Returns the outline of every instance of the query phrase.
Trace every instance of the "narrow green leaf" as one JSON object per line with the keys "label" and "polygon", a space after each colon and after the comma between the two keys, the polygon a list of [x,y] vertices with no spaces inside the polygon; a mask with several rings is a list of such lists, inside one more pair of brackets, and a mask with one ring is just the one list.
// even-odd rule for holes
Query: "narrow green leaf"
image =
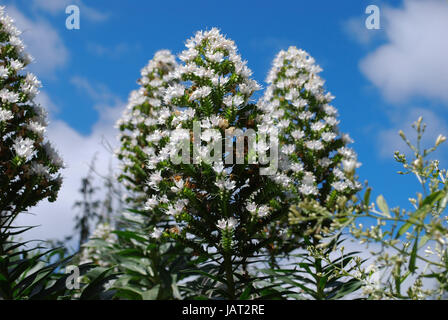
{"label": "narrow green leaf", "polygon": [[390,214],[389,208],[383,196],[381,195],[379,196],[378,196],[376,201],[379,208],[382,211],[383,215],[389,218],[391,217]]}

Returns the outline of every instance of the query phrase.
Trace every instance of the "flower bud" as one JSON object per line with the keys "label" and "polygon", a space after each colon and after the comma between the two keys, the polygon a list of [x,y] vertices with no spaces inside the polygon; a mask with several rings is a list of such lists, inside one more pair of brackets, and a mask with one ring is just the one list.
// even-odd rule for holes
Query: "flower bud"
{"label": "flower bud", "polygon": [[441,144],[446,141],[447,138],[441,134],[440,133],[436,140],[435,145],[437,147]]}

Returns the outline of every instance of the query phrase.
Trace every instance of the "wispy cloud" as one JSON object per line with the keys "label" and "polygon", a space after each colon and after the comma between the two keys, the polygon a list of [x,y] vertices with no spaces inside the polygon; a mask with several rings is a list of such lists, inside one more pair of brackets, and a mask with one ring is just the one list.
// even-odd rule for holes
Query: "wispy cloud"
{"label": "wispy cloud", "polygon": [[366,45],[370,44],[379,37],[384,34],[383,29],[377,30],[374,29],[370,30],[365,27],[365,22],[366,16],[360,16],[358,17],[353,17],[343,22],[342,26],[343,30],[349,37],[357,42],[362,45]]}
{"label": "wispy cloud", "polygon": [[382,8],[382,16],[385,23],[386,43],[378,48],[361,61],[360,67],[365,76],[376,86],[390,102],[405,102],[415,97],[422,97],[448,103],[448,91],[446,87],[448,82],[448,41],[446,41],[446,33],[448,29],[448,2],[444,0],[429,0],[425,1],[411,0],[405,0],[403,8]]}
{"label": "wispy cloud", "polygon": [[[92,105],[98,112],[99,116],[98,121],[93,125],[90,135],[83,135],[71,128],[64,120],[52,119],[48,128],[48,138],[59,151],[67,166],[62,172],[64,180],[56,202],[50,203],[44,201],[30,211],[34,215],[22,215],[17,222],[20,225],[39,225],[39,227],[29,231],[26,235],[27,238],[52,239],[60,239],[72,233],[76,212],[73,208],[74,201],[79,198],[80,179],[87,175],[91,160],[95,157],[95,166],[96,172],[104,176],[108,174],[109,164],[115,167],[116,160],[109,147],[116,147],[116,137],[118,133],[114,125],[124,109],[125,103],[103,84],[93,83],[82,77],[74,77],[71,82],[80,90],[92,100]],[[54,104],[48,95],[44,95],[42,98],[46,106]]]}
{"label": "wispy cloud", "polygon": [[[421,115],[423,118],[423,122],[428,124],[425,131],[422,142],[422,148],[428,148],[433,147],[437,137],[440,133],[448,137],[448,124],[446,120],[435,112],[427,109],[419,108],[408,108],[405,114],[403,114],[402,110],[391,110],[389,116],[392,121],[392,128],[380,130],[378,133],[378,147],[381,157],[392,159],[394,152],[399,151],[408,155],[412,152],[399,135],[399,130],[402,130],[411,142],[415,142],[417,138],[416,132],[411,126]],[[438,152],[432,156],[434,156],[443,161],[447,150],[447,145],[441,145]]]}
{"label": "wispy cloud", "polygon": [[58,33],[48,22],[43,19],[32,20],[26,16],[14,6],[8,6],[7,9],[8,14],[15,20],[17,27],[23,31],[22,37],[30,53],[38,62],[31,65],[30,68],[41,76],[52,76],[56,70],[66,65],[69,58],[69,53],[62,39]]}
{"label": "wispy cloud", "polygon": [[53,15],[61,14],[65,14],[65,8],[70,5],[74,4],[79,6],[82,18],[83,16],[90,21],[95,22],[103,22],[109,18],[110,14],[104,11],[99,10],[87,5],[81,0],[33,0],[33,7],[38,10],[46,12]]}
{"label": "wispy cloud", "polygon": [[132,53],[140,49],[139,45],[131,45],[127,43],[120,43],[116,45],[109,47],[96,43],[91,42],[87,44],[87,50],[91,53],[97,56],[102,57],[106,57],[112,59],[118,59],[124,57],[128,54]]}
{"label": "wispy cloud", "polygon": [[[396,8],[389,7],[384,5],[380,6],[381,12],[381,33],[364,28],[364,21],[360,18],[353,18],[345,22],[344,29],[359,43],[370,47],[375,46],[370,53],[360,61],[360,70],[373,85],[377,88],[388,103],[388,108],[386,112],[390,125],[376,130],[378,154],[381,158],[392,159],[394,152],[398,151],[408,153],[409,149],[398,134],[398,130],[403,130],[411,141],[415,141],[416,136],[411,124],[417,120],[419,116],[423,116],[425,122],[429,124],[422,143],[428,147],[433,147],[437,134],[448,134],[448,125],[443,107],[437,109],[433,106],[441,103],[448,106],[448,91],[446,87],[448,80],[448,43],[445,39],[448,28],[448,2],[444,0],[403,0],[402,5]],[[433,155],[443,160],[446,156],[446,146],[441,146],[440,151]],[[376,40],[381,40],[384,42],[378,46]],[[414,98],[419,98],[419,105]],[[380,35],[381,39],[374,39]]]}

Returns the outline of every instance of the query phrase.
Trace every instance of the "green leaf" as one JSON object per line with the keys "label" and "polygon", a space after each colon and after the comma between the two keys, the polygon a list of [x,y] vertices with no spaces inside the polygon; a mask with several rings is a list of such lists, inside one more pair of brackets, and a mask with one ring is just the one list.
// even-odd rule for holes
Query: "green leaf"
{"label": "green leaf", "polygon": [[420,219],[427,215],[426,214],[430,212],[431,208],[431,206],[427,204],[426,204],[414,212],[407,221],[399,230],[397,234],[396,238],[403,235],[411,226],[417,223],[418,223],[418,219]]}
{"label": "green leaf", "polygon": [[239,300],[246,300],[250,298],[250,295],[252,291],[252,285],[247,286],[246,288],[241,295],[240,294]]}
{"label": "green leaf", "polygon": [[445,194],[446,193],[442,190],[441,190],[434,192],[425,198],[422,203],[421,206],[429,205],[431,206],[437,201],[443,198]]}
{"label": "green leaf", "polygon": [[420,240],[418,246],[420,248],[424,246],[430,238],[431,237],[426,234],[424,234]]}
{"label": "green leaf", "polygon": [[416,263],[418,244],[418,233],[416,238],[415,238],[413,247],[410,258],[409,267],[409,269],[413,274],[416,269]]}
{"label": "green leaf", "polygon": [[371,188],[367,188],[366,192],[365,190],[364,199],[364,204],[365,206],[369,206],[370,204],[370,198],[371,192]]}
{"label": "green leaf", "polygon": [[116,277],[116,275],[112,274],[112,268],[103,271],[96,277],[84,288],[80,298],[80,300],[94,300],[99,299],[100,295],[105,291],[104,289],[104,285],[110,280]]}
{"label": "green leaf", "polygon": [[141,295],[143,300],[156,300],[158,296],[160,287],[160,285],[156,285],[156,286],[150,289],[151,290],[142,291]]}
{"label": "green leaf", "polygon": [[139,264],[136,262],[130,260],[126,260],[122,262],[121,261],[120,266],[121,268],[128,269],[128,270],[136,272],[142,275],[146,276],[148,275],[148,271],[146,269],[143,265],[144,264]]}
{"label": "green leaf", "polygon": [[378,196],[376,201],[379,208],[382,211],[383,215],[389,218],[391,217],[390,214],[389,208],[383,196],[381,195],[379,196]]}

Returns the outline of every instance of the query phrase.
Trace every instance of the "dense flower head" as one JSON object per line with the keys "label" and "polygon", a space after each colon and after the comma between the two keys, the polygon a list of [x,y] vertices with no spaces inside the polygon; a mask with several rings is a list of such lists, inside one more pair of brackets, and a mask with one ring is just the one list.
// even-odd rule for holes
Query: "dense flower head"
{"label": "dense flower head", "polygon": [[[220,248],[220,234],[231,235],[227,231],[232,230],[231,236],[242,233],[252,225],[254,235],[245,233],[245,237],[253,236],[269,222],[271,212],[276,211],[270,207],[278,202],[278,194],[268,186],[276,186],[269,178],[260,175],[257,165],[246,163],[240,164],[230,163],[227,159],[238,155],[238,151],[232,154],[221,152],[223,147],[215,148],[216,144],[223,146],[227,129],[231,132],[253,128],[256,115],[259,111],[251,99],[253,92],[261,88],[256,81],[250,78],[252,73],[238,53],[234,42],[224,37],[217,28],[206,31],[201,31],[186,42],[187,49],[178,56],[184,62],[178,65],[167,77],[173,82],[164,90],[163,103],[167,111],[165,115],[159,116],[159,123],[164,129],[155,130],[153,139],[157,141],[157,147],[147,151],[147,197],[145,208],[149,215],[164,215],[168,220],[171,227],[153,229],[152,236],[157,239],[163,234],[170,234],[185,241],[192,241],[207,238],[210,245]],[[193,153],[187,152],[187,162],[179,161],[178,153],[185,146],[193,148]],[[253,214],[246,209],[247,204],[254,201],[260,205],[259,214]],[[194,136],[195,125],[200,130],[200,136]],[[242,152],[247,161],[247,150]],[[260,190],[261,186],[265,186],[266,190]],[[234,243],[229,240],[224,243]],[[209,161],[212,154],[213,161]]]}
{"label": "dense flower head", "polygon": [[168,86],[175,83],[171,73],[177,65],[175,57],[169,50],[162,50],[155,53],[154,57],[141,71],[141,77],[138,83],[142,86],[137,90],[132,91],[130,95],[128,104],[121,118],[117,121],[117,126],[120,130],[119,140],[121,141],[121,148],[117,151],[117,155],[121,162],[121,168],[122,174],[120,178],[133,196],[127,199],[137,205],[142,202],[141,198],[145,196],[146,186],[146,180],[150,173],[147,172],[146,167],[148,157],[158,150],[158,146],[161,139],[169,134],[165,125],[165,121],[172,115],[172,110],[170,106],[166,106],[162,100]]}
{"label": "dense flower head", "polygon": [[[178,56],[185,64],[180,67],[177,71],[177,75],[184,80],[189,80],[197,83],[197,87],[192,88],[188,91],[189,101],[207,98],[212,93],[215,95],[221,94],[222,102],[225,108],[239,107],[249,99],[253,92],[261,88],[256,81],[250,78],[252,72],[247,66],[247,61],[242,60],[233,41],[225,38],[218,29],[214,28],[208,31],[200,31],[193,37],[186,42],[187,49]],[[179,87],[177,93],[179,97],[181,92]],[[168,94],[167,99],[172,98]],[[230,92],[232,88],[235,92]]]}
{"label": "dense flower head", "polygon": [[[348,135],[339,133],[337,111],[331,104],[333,96],[324,90],[324,81],[317,75],[321,70],[306,52],[293,48],[280,52],[268,77],[268,86],[263,97],[256,103],[252,99],[253,93],[262,87],[251,77],[252,73],[238,52],[234,42],[223,36],[217,28],[206,31],[199,31],[186,42],[186,49],[179,54],[180,63],[167,51],[159,52],[142,72],[141,88],[131,93],[128,107],[118,125],[121,131],[122,149],[117,153],[123,164],[123,180],[132,192],[140,197],[138,207],[148,218],[148,239],[159,242],[172,238],[197,252],[211,248],[226,255],[230,252],[239,258],[261,251],[271,253],[275,250],[288,251],[284,246],[288,227],[288,213],[292,205],[306,199],[325,206],[334,195],[348,198],[360,189],[354,172],[359,165],[355,152],[346,145],[352,142]],[[263,153],[270,154],[274,161],[267,167],[275,169],[269,175],[261,174]],[[246,134],[251,130],[257,132],[253,141]],[[246,139],[241,148],[237,147],[240,135]],[[270,136],[271,144],[267,143],[261,136]],[[301,239],[290,236],[290,243]],[[297,248],[297,242],[290,247]]]}
{"label": "dense flower head", "polygon": [[45,198],[54,201],[61,184],[61,178],[58,172],[64,165],[61,158],[49,142],[45,140],[47,122],[45,110],[34,102],[34,97],[38,94],[41,83],[34,75],[25,71],[26,66],[34,59],[25,50],[25,46],[19,37],[22,33],[14,26],[14,20],[5,13],[4,7],[0,7],[0,157],[0,208],[6,212],[12,212],[17,213],[24,210]]}
{"label": "dense flower head", "polygon": [[324,91],[324,82],[318,75],[322,70],[308,53],[291,46],[287,51],[281,51],[274,60],[272,68],[267,78],[269,85],[259,103],[264,112],[261,118],[261,126],[274,126],[279,129],[280,145],[280,158],[279,162],[281,174],[271,177],[276,181],[291,189],[299,199],[309,197],[325,202],[333,190],[342,195],[348,196],[358,191],[362,187],[354,176],[355,169],[360,166],[355,152],[345,145],[354,141],[346,134],[341,134],[338,129],[337,110],[331,104],[334,97]]}
{"label": "dense flower head", "polygon": [[[149,248],[162,249],[167,243],[200,258],[192,258],[191,264],[215,261],[217,277],[225,270],[229,296],[234,298],[233,273],[242,269],[247,276],[247,266],[261,257],[269,256],[272,263],[277,263],[280,256],[306,245],[301,217],[291,217],[292,211],[330,216],[339,209],[330,204],[346,202],[360,187],[354,172],[359,165],[355,152],[346,145],[352,142],[349,136],[338,132],[337,110],[330,104],[333,97],[323,89],[324,81],[317,75],[321,70],[306,52],[293,48],[280,52],[268,77],[268,87],[259,102],[252,100],[253,93],[261,89],[233,42],[214,29],[198,32],[185,43],[186,49],[179,54],[180,63],[166,50],[159,52],[142,71],[141,88],[131,93],[128,106],[119,122],[121,149],[116,152],[123,165],[120,178],[128,189],[137,222],[138,240],[132,241],[146,257]],[[316,233],[315,241],[323,233]]]}

